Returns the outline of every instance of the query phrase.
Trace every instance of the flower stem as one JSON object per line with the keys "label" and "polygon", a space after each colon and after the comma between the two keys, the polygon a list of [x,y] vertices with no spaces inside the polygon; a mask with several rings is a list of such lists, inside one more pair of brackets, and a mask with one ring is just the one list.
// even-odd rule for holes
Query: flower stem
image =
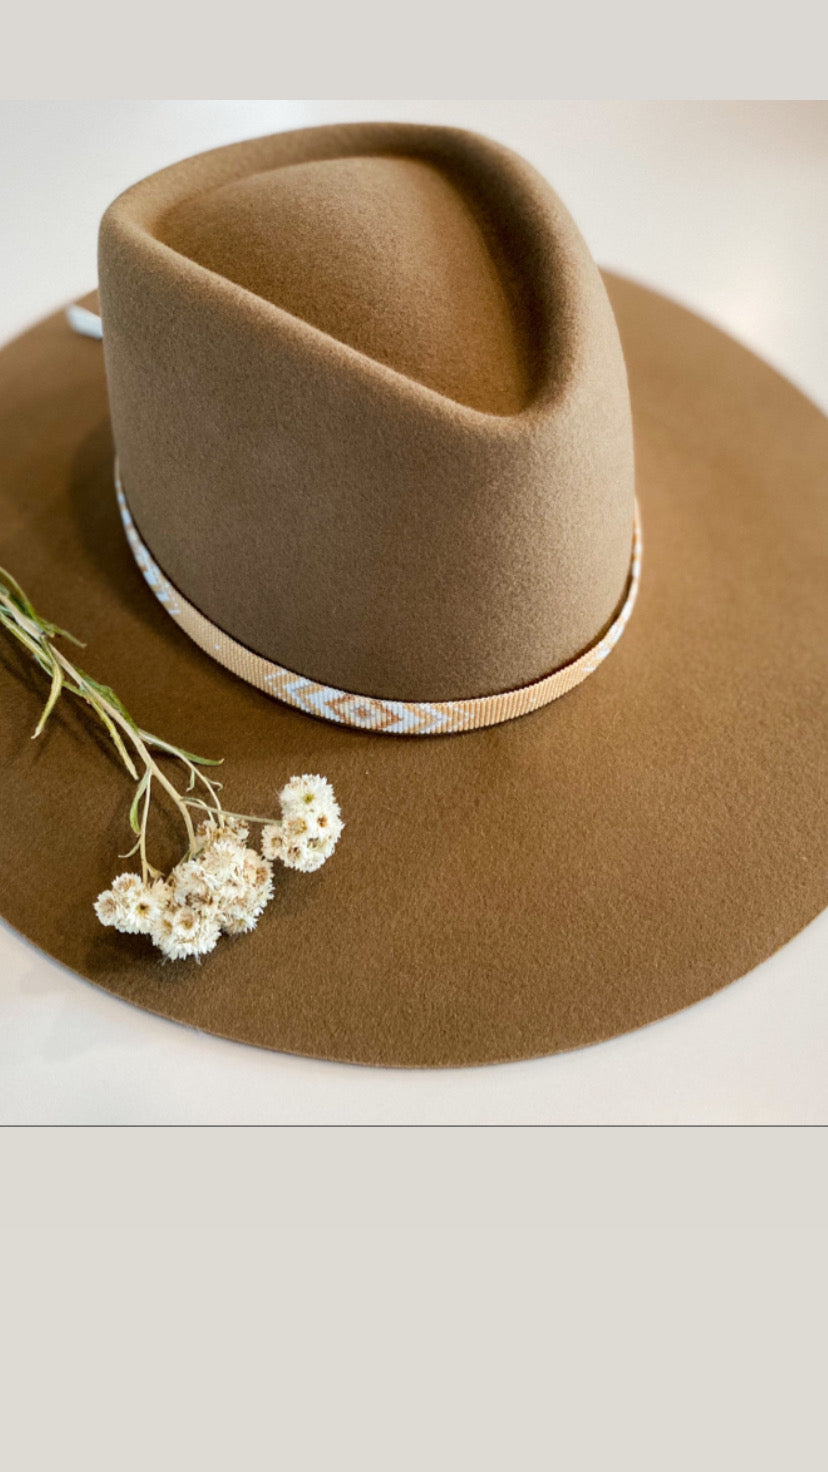
{"label": "flower stem", "polygon": [[[200,766],[220,764],[209,759],[196,756],[139,728],[113,691],[76,667],[53,642],[53,635],[61,635],[79,644],[72,636],[39,615],[15,579],[0,568],[0,625],[21,644],[50,679],[49,695],[33,736],[40,737],[63,689],[73,693],[91,707],[106,729],[126,770],[144,792],[139,832],[139,846],[144,879],[151,873],[156,873],[147,856],[147,829],[153,779],[164,790],[177,809],[186,829],[189,851],[196,848],[195,832],[189,810],[194,800],[185,798],[168,778],[151,753],[151,748],[178,759],[189,773],[190,791],[198,779],[209,797],[209,803],[198,803],[209,811],[222,812],[217,785],[200,770]],[[130,748],[144,769],[141,778]]]}
{"label": "flower stem", "polygon": [[[222,817],[235,819],[242,822],[260,825],[268,825],[280,821],[272,816],[265,817],[235,812],[226,809],[218,809]],[[209,805],[196,798],[183,797],[182,801],[187,805],[208,812],[215,811]]]}

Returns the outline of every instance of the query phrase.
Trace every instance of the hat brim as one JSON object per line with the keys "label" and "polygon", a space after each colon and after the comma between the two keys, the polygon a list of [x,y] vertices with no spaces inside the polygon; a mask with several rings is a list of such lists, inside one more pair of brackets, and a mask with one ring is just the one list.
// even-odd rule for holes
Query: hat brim
{"label": "hat brim", "polygon": [[[749,971],[805,926],[828,902],[828,708],[824,644],[828,616],[828,422],[809,401],[756,357],[701,319],[647,289],[608,277],[630,377],[645,555],[638,607],[616,650],[582,686],[546,708],[504,725],[451,737],[397,738],[336,727],[283,706],[234,678],[187,639],[148,593],[124,539],[112,484],[112,452],[101,349],[53,315],[0,351],[0,558],[46,614],[88,642],[82,663],[114,687],[142,724],[189,748],[225,758],[225,804],[239,811],[271,811],[281,784],[294,772],[319,771],[333,782],[348,825],[333,860],[311,877],[279,870],[274,898],[254,934],[222,942],[205,961],[164,964],[146,940],[103,929],[91,908],[129,846],[129,781],[85,712],[65,698],[37,743],[29,740],[44,699],[43,678],[7,640],[0,646],[0,912],[13,927],[83,977],[142,1008],[213,1033],[271,1049],[375,1065],[456,1066],[519,1059],[576,1048],[637,1028],[698,1001]],[[170,833],[155,834],[170,863],[180,856]]]}

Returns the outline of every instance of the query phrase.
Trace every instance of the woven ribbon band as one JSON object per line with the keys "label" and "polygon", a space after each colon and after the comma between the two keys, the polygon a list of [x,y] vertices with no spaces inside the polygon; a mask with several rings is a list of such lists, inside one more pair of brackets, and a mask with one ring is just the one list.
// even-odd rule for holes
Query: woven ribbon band
{"label": "woven ribbon band", "polygon": [[263,692],[312,715],[351,727],[394,735],[429,735],[457,733],[501,723],[542,707],[574,688],[595,671],[614,647],[626,627],[636,600],[640,580],[642,545],[639,511],[636,503],[630,573],[623,607],[603,637],[575,660],[534,683],[508,692],[477,698],[430,702],[401,701],[360,695],[317,683],[259,656],[226,634],[189,603],[163,574],[139,536],[126,500],[116,462],[115,481],[121,518],[133,555],[146,581],[160,603],[197,645],[228,669]]}

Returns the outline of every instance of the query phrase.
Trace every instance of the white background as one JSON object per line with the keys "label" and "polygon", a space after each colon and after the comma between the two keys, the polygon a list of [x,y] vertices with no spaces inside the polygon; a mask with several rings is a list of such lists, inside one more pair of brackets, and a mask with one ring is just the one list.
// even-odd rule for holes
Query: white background
{"label": "white background", "polygon": [[[243,102],[7,103],[0,105],[0,183],[2,187],[0,341],[94,284],[96,223],[109,200],[129,183],[184,155],[246,136],[327,121],[388,117],[458,124],[488,133],[522,152],[547,176],[574,213],[599,263],[653,285],[719,323],[787,374],[824,408],[828,405],[828,302],[824,287],[828,107],[821,103],[447,102]],[[716,997],[641,1032],[579,1053],[529,1063],[453,1072],[375,1071],[274,1055],[197,1034],[135,1010],[66,972],[0,924],[0,1123],[823,1123],[828,1121],[828,916],[827,912],[779,954]]]}
{"label": "white background", "polygon": [[825,1472],[824,1343],[828,1296],[825,1261],[828,1191],[822,1130],[448,1130],[0,1130],[0,1289],[3,1305],[3,1448],[9,1472],[83,1468],[85,1472],[265,1472],[355,1468],[367,1472],[718,1472]]}

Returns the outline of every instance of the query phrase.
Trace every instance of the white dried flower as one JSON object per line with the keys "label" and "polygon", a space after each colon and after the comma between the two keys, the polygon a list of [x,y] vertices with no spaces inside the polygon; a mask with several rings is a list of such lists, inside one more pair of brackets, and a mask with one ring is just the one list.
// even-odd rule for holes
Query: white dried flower
{"label": "white dried flower", "polygon": [[243,875],[244,882],[251,894],[257,896],[266,895],[267,899],[271,897],[273,889],[272,874],[272,865],[267,860],[252,849],[247,849],[244,854]]}
{"label": "white dried flower", "polygon": [[274,888],[271,864],[257,855],[256,876],[249,878],[249,902],[255,914],[260,915],[273,896]]}
{"label": "white dried flower", "polygon": [[334,804],[318,812],[316,816],[316,835],[322,839],[330,842],[332,850],[341,834],[344,824],[341,818],[338,805]]}
{"label": "white dried flower", "polygon": [[208,873],[202,864],[196,860],[187,860],[179,863],[172,871],[168,881],[176,907],[187,905],[198,907],[209,905],[213,897],[213,890]]}
{"label": "white dried flower", "polygon": [[148,934],[167,959],[197,958],[213,950],[222,932],[233,935],[252,931],[273,894],[272,860],[279,859],[288,867],[307,873],[317,870],[332,853],[344,826],[331,784],[322,776],[307,774],[292,778],[281,792],[282,819],[262,824],[261,854],[247,846],[249,824],[216,808],[198,824],[192,849],[172,870],[168,879],[145,882],[137,873],[120,874],[96,900],[95,911],[102,924],[127,932]]}
{"label": "white dried flower", "polygon": [[293,777],[280,793],[283,815],[282,825],[269,825],[262,834],[262,850],[268,858],[280,858],[287,867],[306,872],[314,872],[330,857],[343,829],[340,810],[330,783],[322,776],[305,774]]}
{"label": "white dried flower", "polygon": [[306,873],[314,872],[322,866],[333,851],[334,843],[315,837],[287,843],[282,854],[282,861],[287,867]]}
{"label": "white dried flower", "polygon": [[112,890],[105,890],[98,895],[94,905],[95,914],[103,925],[109,927],[116,927],[120,909],[118,897]]}
{"label": "white dried flower", "polygon": [[301,813],[297,816],[284,818],[282,826],[285,838],[287,844],[303,843],[316,834],[316,825],[314,816],[309,812],[307,816]]}
{"label": "white dried flower", "polygon": [[307,846],[300,841],[292,842],[286,842],[280,858],[286,867],[304,872],[306,870]]}
{"label": "white dried flower", "polygon": [[150,936],[154,944],[166,954],[173,937],[173,919],[176,907],[170,896],[170,902],[165,906],[160,907],[153,920],[150,932]]}
{"label": "white dried flower", "polygon": [[158,878],[150,884],[144,886],[142,894],[134,902],[134,913],[141,921],[140,933],[149,935],[157,915],[168,906],[170,899],[168,885],[163,879]]}
{"label": "white dried flower", "polygon": [[[253,849],[245,849],[234,839],[224,838],[216,841],[198,860],[181,863],[171,879],[178,873],[181,882],[173,891],[175,899],[194,912],[209,939],[215,927],[229,934],[238,934],[252,930],[272,895],[272,866]],[[187,916],[180,916],[177,926],[173,916],[166,916],[160,925],[156,943],[170,956],[192,955],[191,939],[181,933],[183,923],[192,927],[193,923]],[[193,879],[206,887],[206,898],[201,887],[194,894]]]}
{"label": "white dried flower", "polygon": [[[273,888],[269,865],[267,865],[268,874],[264,883],[250,884],[244,894],[234,903],[226,905],[222,911],[222,929],[229,935],[246,933],[254,929],[272,894]],[[267,861],[259,860],[263,865]]]}
{"label": "white dried flower", "polygon": [[281,859],[285,845],[285,838],[282,822],[274,822],[265,826],[262,831],[261,840],[262,853],[266,859],[271,860]]}
{"label": "white dried flower", "polygon": [[217,822],[211,817],[202,820],[196,827],[195,832],[196,838],[199,849],[207,846],[211,841],[217,830]]}
{"label": "white dried flower", "polygon": [[200,849],[208,848],[218,839],[228,838],[234,839],[244,847],[249,836],[249,830],[243,820],[222,813],[220,818],[211,816],[201,822],[196,829],[196,836]]}
{"label": "white dried flower", "polygon": [[186,959],[207,954],[214,949],[220,934],[220,927],[215,914],[211,911],[199,910],[189,906],[169,907],[157,915],[151,934],[153,941],[168,959]]}
{"label": "white dried flower", "polygon": [[244,856],[243,877],[244,893],[240,903],[250,916],[258,918],[273,895],[272,864],[252,849],[247,849]]}
{"label": "white dried flower", "polygon": [[254,914],[243,906],[239,906],[226,913],[222,923],[222,929],[226,935],[231,936],[249,933],[256,928],[258,922],[259,914]]}
{"label": "white dried flower", "polygon": [[224,881],[215,891],[215,902],[220,923],[224,924],[222,918],[237,906],[246,904],[248,895],[248,887],[244,879],[240,874]]}
{"label": "white dried flower", "polygon": [[249,827],[242,819],[225,815],[219,832],[218,836],[228,836],[236,838],[242,846],[246,846],[249,836]]}
{"label": "white dried flower", "polygon": [[310,840],[307,846],[308,850],[308,867],[306,872],[311,872],[324,864],[333,852],[339,835],[326,838],[317,838]]}
{"label": "white dried flower", "polygon": [[102,892],[95,903],[95,912],[102,924],[113,926],[121,932],[131,934],[146,934],[150,932],[155,913],[164,902],[164,897],[159,888],[163,888],[163,880],[146,885],[139,875],[132,873],[123,873],[115,879],[110,890]]}
{"label": "white dried flower", "polygon": [[215,889],[219,889],[228,882],[240,876],[243,868],[245,848],[238,838],[228,835],[215,838],[200,856],[200,863],[209,884]]}
{"label": "white dried flower", "polygon": [[318,814],[324,812],[339,816],[339,808],[331,785],[326,778],[318,775],[305,774],[292,777],[280,793],[280,801],[285,819],[294,818],[300,815]]}
{"label": "white dried flower", "polygon": [[143,888],[143,881],[139,875],[133,872],[126,872],[117,876],[112,882],[112,893],[125,896],[136,893]]}

